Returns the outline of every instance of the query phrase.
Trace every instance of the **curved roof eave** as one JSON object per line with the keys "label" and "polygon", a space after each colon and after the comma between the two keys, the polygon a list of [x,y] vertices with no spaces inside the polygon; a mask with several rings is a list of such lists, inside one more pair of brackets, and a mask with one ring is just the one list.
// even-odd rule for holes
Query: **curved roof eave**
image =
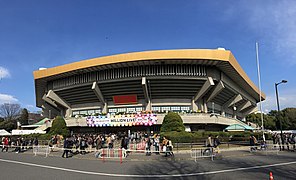
{"label": "curved roof eave", "polygon": [[[152,60],[150,61],[157,60],[182,59],[200,60],[201,59],[211,61],[211,60],[228,62],[235,70],[254,91],[259,95],[259,90],[243,70],[233,55],[229,50],[207,49],[184,49],[180,50],[162,50],[148,51],[128,53],[108,56],[101,57],[84,60],[72,63],[50,68],[39,70],[33,72],[35,80],[57,75],[69,72],[92,67],[96,66],[100,66],[110,64],[138,61]],[[266,94],[262,93],[262,98],[265,99],[265,95]]]}

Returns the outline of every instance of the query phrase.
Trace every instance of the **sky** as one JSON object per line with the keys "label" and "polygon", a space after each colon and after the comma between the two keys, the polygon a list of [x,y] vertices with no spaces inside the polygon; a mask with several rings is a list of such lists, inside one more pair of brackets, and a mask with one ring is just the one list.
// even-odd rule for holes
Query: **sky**
{"label": "sky", "polygon": [[259,43],[259,57],[261,73],[261,82],[262,90],[266,95],[266,99],[262,104],[264,113],[277,109],[275,98],[275,83],[285,79],[289,83],[278,85],[280,108],[296,107],[296,82],[295,78],[296,72],[296,0],[267,0],[263,1],[251,0],[226,0],[222,1],[212,0],[151,0],[147,1],[133,0],[110,0],[106,1],[88,0],[0,0],[0,103],[17,103],[32,112],[40,110],[36,106],[33,72],[41,67],[48,68],[96,57],[132,52],[151,50],[174,49],[214,49],[221,47],[231,51],[241,66],[253,82],[258,86],[258,76],[257,72],[255,42]]}

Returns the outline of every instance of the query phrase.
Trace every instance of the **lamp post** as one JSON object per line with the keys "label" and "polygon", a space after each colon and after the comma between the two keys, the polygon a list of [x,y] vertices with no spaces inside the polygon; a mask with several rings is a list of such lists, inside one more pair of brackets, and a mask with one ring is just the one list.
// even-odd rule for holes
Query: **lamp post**
{"label": "lamp post", "polygon": [[150,105],[149,103],[150,108],[149,106],[150,110],[151,112],[152,110],[152,104],[151,100],[152,102],[151,97],[151,87],[150,80],[148,80],[149,92],[149,97]]}
{"label": "lamp post", "polygon": [[282,146],[282,150],[284,150],[284,145],[282,129],[282,122],[280,116],[279,118],[280,108],[278,94],[278,90],[277,86],[280,84],[285,83],[287,83],[287,80],[282,80],[281,82],[275,83],[276,96],[277,108],[278,109],[277,118],[280,122],[281,139]]}

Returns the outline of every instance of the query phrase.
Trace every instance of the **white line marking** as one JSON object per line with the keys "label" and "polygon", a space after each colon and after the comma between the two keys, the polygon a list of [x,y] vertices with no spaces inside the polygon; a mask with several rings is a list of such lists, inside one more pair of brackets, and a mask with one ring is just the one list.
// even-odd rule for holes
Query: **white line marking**
{"label": "white line marking", "polygon": [[265,165],[249,167],[241,168],[230,169],[214,171],[205,172],[195,173],[185,174],[165,175],[139,175],[133,174],[129,175],[125,174],[113,174],[96,172],[86,171],[72,169],[55,167],[51,166],[43,165],[36,164],[23,162],[10,160],[2,159],[0,159],[0,161],[5,162],[11,163],[24,165],[38,167],[51,169],[77,173],[93,175],[107,176],[114,177],[131,177],[144,178],[142,177],[149,178],[154,178],[173,177],[182,177],[191,176],[208,175],[212,174],[225,173],[230,172],[247,170],[251,169],[255,169],[271,167],[288,165],[292,164],[296,164],[296,161],[290,162],[273,164],[269,165]]}

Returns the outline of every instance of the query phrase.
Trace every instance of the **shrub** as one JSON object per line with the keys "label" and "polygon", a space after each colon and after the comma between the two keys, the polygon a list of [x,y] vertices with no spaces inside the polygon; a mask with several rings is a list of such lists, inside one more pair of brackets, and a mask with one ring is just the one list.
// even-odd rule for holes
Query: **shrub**
{"label": "shrub", "polygon": [[50,135],[57,135],[57,134],[61,135],[65,137],[69,135],[70,134],[68,128],[67,128],[65,120],[60,116],[57,116],[53,121],[52,126],[49,132]]}
{"label": "shrub", "polygon": [[169,132],[174,131],[181,132],[185,132],[185,127],[183,123],[183,121],[179,114],[173,112],[169,112],[164,118],[160,131],[163,132]]}

